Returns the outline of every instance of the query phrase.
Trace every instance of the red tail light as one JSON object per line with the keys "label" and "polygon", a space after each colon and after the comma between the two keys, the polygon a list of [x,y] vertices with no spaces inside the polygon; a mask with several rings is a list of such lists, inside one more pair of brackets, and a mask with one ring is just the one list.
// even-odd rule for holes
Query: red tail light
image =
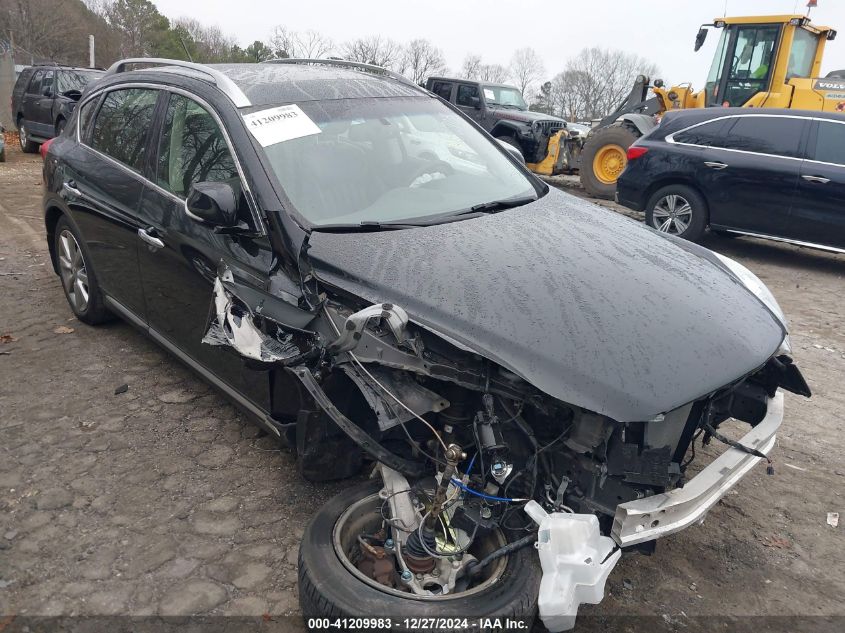
{"label": "red tail light", "polygon": [[43,161],[45,160],[49,147],[55,139],[50,139],[41,144],[39,151]]}
{"label": "red tail light", "polygon": [[629,147],[627,151],[627,160],[629,161],[637,159],[641,157],[647,153],[648,149],[644,147],[634,145]]}

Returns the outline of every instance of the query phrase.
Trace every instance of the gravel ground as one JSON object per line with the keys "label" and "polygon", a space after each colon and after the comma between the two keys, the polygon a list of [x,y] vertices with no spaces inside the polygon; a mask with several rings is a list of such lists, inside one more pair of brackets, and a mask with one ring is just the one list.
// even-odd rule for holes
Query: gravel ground
{"label": "gravel ground", "polygon": [[[296,556],[304,525],[317,507],[348,484],[314,485],[299,478],[292,455],[274,444],[223,398],[150,341],[122,321],[94,329],[75,320],[49,264],[42,226],[40,157],[23,155],[9,146],[7,164],[0,164],[0,497],[0,631],[7,615],[252,615],[274,620],[297,615]],[[743,262],[770,286],[790,318],[796,360],[815,393],[810,401],[787,393],[785,422],[774,455],[776,475],[770,478],[759,465],[697,526],[661,541],[654,556],[626,556],[611,575],[603,604],[583,608],[579,630],[600,629],[611,617],[632,614],[654,617],[655,628],[686,628],[700,616],[845,616],[845,541],[842,528],[826,525],[827,512],[843,512],[845,429],[843,424],[845,351],[845,257],[753,239],[712,239],[704,244]],[[698,451],[705,461],[722,450],[715,446]],[[299,629],[299,618],[287,618],[288,629]],[[553,182],[571,190],[572,178]]]}

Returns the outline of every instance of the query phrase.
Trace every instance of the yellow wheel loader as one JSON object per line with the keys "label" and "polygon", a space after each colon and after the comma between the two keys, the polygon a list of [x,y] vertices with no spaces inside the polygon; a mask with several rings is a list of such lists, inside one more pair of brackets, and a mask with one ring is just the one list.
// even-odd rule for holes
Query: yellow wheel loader
{"label": "yellow wheel loader", "polygon": [[[835,38],[836,31],[828,27],[812,25],[808,17],[801,15],[775,15],[716,19],[712,24],[703,25],[696,36],[695,51],[701,49],[710,28],[721,29],[721,37],[704,88],[694,93],[689,83],[666,89],[660,79],[649,84],[649,78],[639,76],[628,99],[590,131],[582,148],[578,165],[582,185],[593,196],[607,198],[614,197],[617,179],[627,163],[627,149],[632,143],[655,127],[660,115],[669,110],[691,108],[740,106],[828,111],[845,111],[845,71],[837,71],[824,78],[819,77],[825,43]],[[654,95],[647,99],[649,88]]]}

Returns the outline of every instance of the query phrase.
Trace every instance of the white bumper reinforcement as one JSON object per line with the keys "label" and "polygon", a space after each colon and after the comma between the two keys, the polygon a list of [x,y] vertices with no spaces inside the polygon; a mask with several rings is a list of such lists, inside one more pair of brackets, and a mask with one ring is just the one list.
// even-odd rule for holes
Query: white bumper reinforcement
{"label": "white bumper reinforcement", "polygon": [[[636,544],[677,532],[702,519],[713,505],[723,496],[761,459],[735,448],[730,448],[682,487],[668,492],[621,504],[617,507],[611,536],[622,547]],[[779,390],[769,402],[766,417],[741,439],[741,443],[768,455],[776,440],[776,433],[783,420],[783,393]]]}

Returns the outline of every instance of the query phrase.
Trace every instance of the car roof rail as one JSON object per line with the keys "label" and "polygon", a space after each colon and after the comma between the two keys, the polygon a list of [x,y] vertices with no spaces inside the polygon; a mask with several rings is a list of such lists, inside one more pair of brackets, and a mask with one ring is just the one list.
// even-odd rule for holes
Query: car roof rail
{"label": "car roof rail", "polygon": [[425,90],[416,84],[405,76],[378,65],[361,62],[340,59],[324,58],[279,58],[277,59],[266,60],[261,63],[278,64],[307,64],[331,66],[363,70],[375,74],[380,74],[422,91]]}
{"label": "car roof rail", "polygon": [[127,66],[139,64],[179,67],[192,70],[208,77],[233,103],[237,108],[250,107],[252,103],[238,85],[229,77],[217,69],[202,64],[180,60],[161,58],[126,58],[118,61],[111,65],[106,72],[106,76],[123,72],[127,72]]}

